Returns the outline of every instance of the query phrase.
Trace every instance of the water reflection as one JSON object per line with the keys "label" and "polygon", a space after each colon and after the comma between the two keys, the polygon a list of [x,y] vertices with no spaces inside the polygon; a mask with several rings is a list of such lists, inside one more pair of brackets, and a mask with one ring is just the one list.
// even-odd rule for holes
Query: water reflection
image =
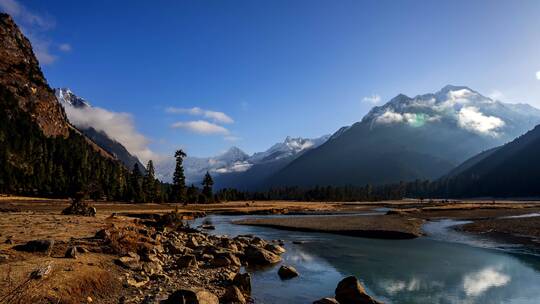
{"label": "water reflection", "polygon": [[[319,233],[308,233],[289,231],[260,227],[233,225],[229,221],[240,217],[213,216],[212,221],[217,228],[215,232],[232,235],[245,234],[255,234],[267,239],[281,239],[286,241],[286,250],[283,263],[293,265],[300,273],[300,277],[287,281],[281,281],[277,275],[279,265],[253,273],[253,295],[258,303],[309,303],[318,298],[333,295],[337,282],[347,275],[356,275],[362,282],[370,294],[385,303],[426,304],[481,303],[540,304],[540,291],[537,287],[540,283],[540,258],[474,247],[458,243],[443,242],[430,238],[392,241],[359,238]],[[291,244],[296,240],[307,241],[302,244]],[[445,238],[442,230],[440,236]]]}
{"label": "water reflection", "polygon": [[483,293],[489,289],[495,287],[500,287],[506,285],[511,281],[511,277],[505,274],[493,267],[488,267],[478,272],[465,275],[463,283],[463,287],[465,292],[468,296],[477,296]]}

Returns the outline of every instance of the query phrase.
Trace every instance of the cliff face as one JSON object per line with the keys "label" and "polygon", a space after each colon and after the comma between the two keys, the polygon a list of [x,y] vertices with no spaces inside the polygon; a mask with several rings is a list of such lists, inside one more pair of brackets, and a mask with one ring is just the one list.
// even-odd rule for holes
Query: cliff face
{"label": "cliff face", "polygon": [[14,95],[18,102],[20,108],[30,114],[33,120],[39,125],[45,136],[60,136],[65,138],[69,136],[69,132],[70,126],[63,110],[57,102],[53,91],[48,85],[39,67],[39,64],[32,50],[32,47],[29,41],[21,32],[11,17],[6,14],[0,14],[0,86],[2,86]]}

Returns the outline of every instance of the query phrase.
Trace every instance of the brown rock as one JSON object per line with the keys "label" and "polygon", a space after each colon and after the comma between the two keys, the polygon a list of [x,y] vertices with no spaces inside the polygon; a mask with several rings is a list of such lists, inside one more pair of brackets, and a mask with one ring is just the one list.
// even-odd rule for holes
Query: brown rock
{"label": "brown rock", "polygon": [[282,254],[287,251],[281,246],[276,244],[267,244],[265,247],[265,249],[275,254],[279,254],[278,255]]}
{"label": "brown rock", "polygon": [[294,267],[290,266],[283,265],[279,268],[278,272],[278,276],[279,275],[281,279],[290,279],[299,276],[299,274],[297,270]]}
{"label": "brown rock", "polygon": [[219,299],[212,293],[206,290],[202,289],[182,289],[175,292],[168,297],[167,300],[163,301],[164,304],[219,304]]}
{"label": "brown rock", "polygon": [[33,240],[26,243],[27,244],[17,245],[13,247],[14,249],[19,251],[34,252],[43,253],[47,255],[51,255],[50,254],[54,245],[54,240]]}
{"label": "brown rock", "polygon": [[281,261],[281,257],[265,249],[253,246],[249,246],[245,252],[245,257],[247,261],[251,264],[258,265],[265,265],[277,263]]}
{"label": "brown rock", "polygon": [[228,287],[223,297],[222,298],[222,302],[228,304],[244,304],[248,302],[246,300],[240,289],[236,286],[233,285]]}
{"label": "brown rock", "polygon": [[251,278],[249,273],[240,273],[236,274],[233,280],[233,285],[237,286],[243,293],[247,294],[251,294]]}
{"label": "brown rock", "polygon": [[196,258],[194,255],[186,255],[179,258],[176,263],[177,267],[182,268],[198,268],[198,266]]}
{"label": "brown rock", "polygon": [[65,253],[65,258],[71,258],[76,259],[78,254],[78,251],[76,246],[71,246],[70,248],[69,246]]}
{"label": "brown rock", "polygon": [[355,276],[349,276],[338,283],[335,292],[335,299],[341,304],[380,304],[381,302],[377,301],[372,298],[366,293],[364,288]]}
{"label": "brown rock", "polygon": [[142,266],[140,262],[140,257],[136,253],[130,252],[125,256],[121,257],[115,260],[116,263],[121,266],[128,269],[135,270],[139,270],[143,267]]}
{"label": "brown rock", "polygon": [[313,304],[340,304],[336,299],[332,298],[323,298],[313,302]]}

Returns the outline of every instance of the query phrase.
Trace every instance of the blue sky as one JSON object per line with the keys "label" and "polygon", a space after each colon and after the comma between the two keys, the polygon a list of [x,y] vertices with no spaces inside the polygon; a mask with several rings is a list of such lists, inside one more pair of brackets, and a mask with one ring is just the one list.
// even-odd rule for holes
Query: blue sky
{"label": "blue sky", "polygon": [[204,156],[215,155],[234,144],[249,153],[264,150],[287,136],[318,137],[358,121],[376,103],[383,103],[399,93],[414,95],[435,91],[447,84],[466,85],[486,95],[493,95],[504,101],[529,103],[540,107],[540,80],[535,76],[540,67],[540,1],[376,1],[84,1],[40,1],[0,0],[0,8],[11,13],[37,49],[45,75],[52,87],[68,87],[94,105],[115,113],[126,113],[119,122],[144,142],[136,144],[156,155],[168,155],[180,146],[191,155]]}

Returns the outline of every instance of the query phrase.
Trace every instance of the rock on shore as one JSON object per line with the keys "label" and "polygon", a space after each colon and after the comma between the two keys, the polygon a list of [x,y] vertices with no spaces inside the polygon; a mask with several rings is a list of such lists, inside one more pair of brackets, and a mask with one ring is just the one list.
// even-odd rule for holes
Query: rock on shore
{"label": "rock on shore", "polygon": [[353,276],[349,276],[340,281],[337,286],[335,290],[335,298],[324,298],[314,301],[313,304],[381,304],[383,303],[374,299],[366,293],[364,288],[356,277]]}

